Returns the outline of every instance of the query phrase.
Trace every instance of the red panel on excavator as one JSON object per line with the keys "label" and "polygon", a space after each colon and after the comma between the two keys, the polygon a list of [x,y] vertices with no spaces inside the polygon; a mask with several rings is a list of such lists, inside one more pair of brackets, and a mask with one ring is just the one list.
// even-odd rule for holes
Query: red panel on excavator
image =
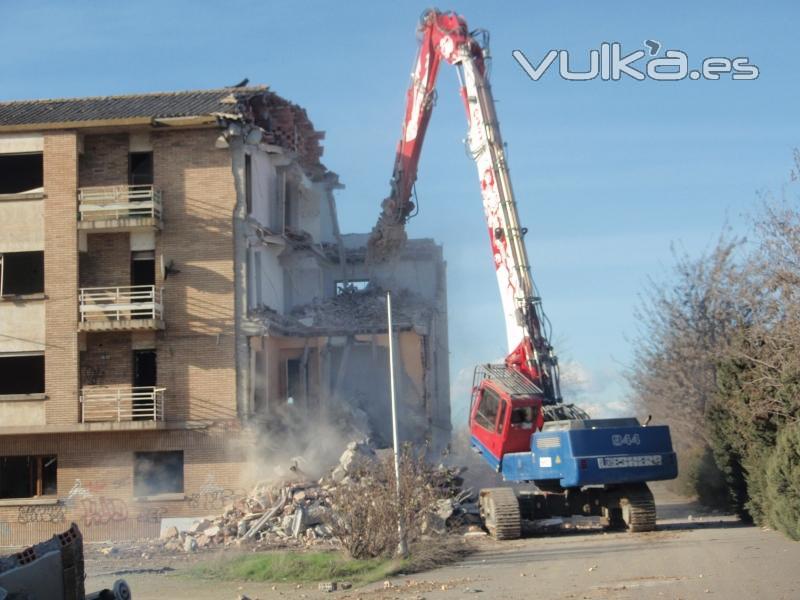
{"label": "red panel on excavator", "polygon": [[543,422],[541,392],[525,378],[504,366],[486,365],[478,368],[484,371],[479,374],[477,369],[470,414],[470,430],[472,437],[497,459],[501,459],[505,454],[516,452],[526,452],[530,450],[531,437],[534,432],[542,427]]}

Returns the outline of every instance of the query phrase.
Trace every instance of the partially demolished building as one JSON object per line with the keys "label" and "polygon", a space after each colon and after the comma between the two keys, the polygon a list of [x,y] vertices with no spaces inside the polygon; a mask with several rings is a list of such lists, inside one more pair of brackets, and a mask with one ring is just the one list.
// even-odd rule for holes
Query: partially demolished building
{"label": "partially demolished building", "polygon": [[157,535],[162,517],[206,515],[244,491],[241,471],[259,437],[286,431],[286,423],[325,419],[335,412],[382,444],[389,442],[387,335],[383,290],[394,295],[402,437],[443,446],[450,431],[445,268],[441,248],[431,240],[411,240],[396,259],[376,266],[366,262],[366,236],[340,233],[334,197],[339,179],[320,162],[322,133],[315,131],[304,110],[263,87],[251,87],[128,96],[0,103],[0,545],[21,544],[47,537],[74,519],[89,539],[117,539]]}

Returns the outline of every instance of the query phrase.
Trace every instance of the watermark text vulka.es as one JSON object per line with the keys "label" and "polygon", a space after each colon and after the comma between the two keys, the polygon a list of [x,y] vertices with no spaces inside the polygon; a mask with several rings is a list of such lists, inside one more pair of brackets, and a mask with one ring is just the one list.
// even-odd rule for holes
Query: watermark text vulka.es
{"label": "watermark text vulka.es", "polygon": [[705,57],[697,68],[690,69],[688,53],[678,50],[667,50],[659,57],[662,46],[660,42],[648,39],[643,43],[647,51],[640,49],[624,55],[620,42],[602,42],[599,49],[593,49],[588,52],[588,63],[573,56],[566,50],[549,50],[538,63],[533,61],[521,50],[514,50],[511,55],[533,81],[539,81],[556,62],[559,76],[568,81],[585,81],[599,79],[606,81],[618,81],[627,76],[635,80],[676,81],[688,78],[692,80],[716,80],[729,77],[734,80],[753,80],[759,77],[759,68],[745,56],[731,58],[723,57]]}

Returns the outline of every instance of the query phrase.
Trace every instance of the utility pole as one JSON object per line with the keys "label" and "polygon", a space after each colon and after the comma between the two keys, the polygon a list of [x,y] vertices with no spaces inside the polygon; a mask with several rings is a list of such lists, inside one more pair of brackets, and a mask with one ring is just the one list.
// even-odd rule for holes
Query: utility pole
{"label": "utility pole", "polygon": [[408,556],[408,551],[403,520],[401,502],[400,456],[397,413],[393,348],[394,344],[394,338],[392,321],[391,292],[386,292],[388,332],[390,388],[394,460],[396,484],[397,514],[397,522],[399,541],[397,554],[404,558]]}

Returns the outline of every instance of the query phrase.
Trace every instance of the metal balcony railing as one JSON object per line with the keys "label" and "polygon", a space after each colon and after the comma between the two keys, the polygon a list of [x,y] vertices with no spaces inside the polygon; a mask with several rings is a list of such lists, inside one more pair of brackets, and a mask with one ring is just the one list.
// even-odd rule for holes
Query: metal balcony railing
{"label": "metal balcony railing", "polygon": [[118,387],[109,387],[99,386],[82,389],[80,397],[82,422],[164,421],[164,406],[165,388],[157,387],[132,387],[128,386]]}
{"label": "metal balcony railing", "polygon": [[153,185],[121,185],[115,186],[83,187],[78,190],[78,208],[80,221],[96,221],[127,218],[155,218],[160,220],[162,207],[161,198],[161,192],[155,189]]}
{"label": "metal balcony railing", "polygon": [[142,286],[80,288],[79,301],[80,319],[82,323],[102,321],[119,321],[137,319],[144,319],[163,320],[162,289],[152,285],[140,285]]}

